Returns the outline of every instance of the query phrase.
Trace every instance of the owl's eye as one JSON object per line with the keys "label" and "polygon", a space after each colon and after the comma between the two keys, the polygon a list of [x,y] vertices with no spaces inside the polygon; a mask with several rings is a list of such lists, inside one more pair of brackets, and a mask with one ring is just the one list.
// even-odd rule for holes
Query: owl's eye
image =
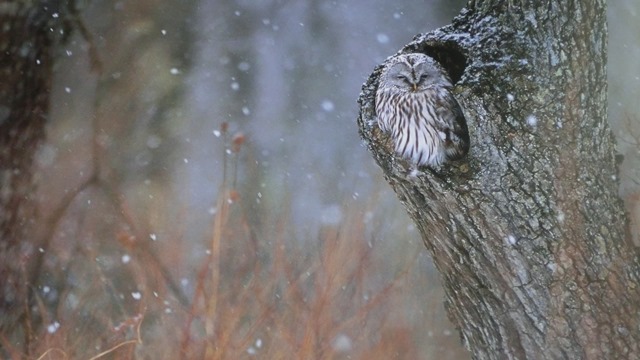
{"label": "owl's eye", "polygon": [[422,74],[420,77],[419,81],[421,82],[426,80],[429,76],[426,74]]}
{"label": "owl's eye", "polygon": [[408,78],[404,75],[400,75],[402,74],[398,75],[395,77],[399,80],[407,80]]}

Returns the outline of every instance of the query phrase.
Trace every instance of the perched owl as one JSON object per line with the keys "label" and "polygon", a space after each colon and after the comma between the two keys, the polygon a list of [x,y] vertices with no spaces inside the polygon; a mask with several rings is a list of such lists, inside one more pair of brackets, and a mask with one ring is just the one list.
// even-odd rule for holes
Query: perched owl
{"label": "perched owl", "polygon": [[396,152],[401,156],[410,160],[417,165],[437,166],[447,161],[459,159],[467,154],[469,147],[469,135],[464,116],[460,107],[452,92],[452,83],[444,69],[431,57],[418,53],[399,55],[383,68],[376,96],[376,112],[378,125],[384,132],[390,132]]}

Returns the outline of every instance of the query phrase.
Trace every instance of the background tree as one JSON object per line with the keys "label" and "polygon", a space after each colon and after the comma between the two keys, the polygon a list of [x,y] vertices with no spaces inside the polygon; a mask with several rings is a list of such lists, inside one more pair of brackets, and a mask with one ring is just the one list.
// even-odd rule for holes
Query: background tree
{"label": "background tree", "polygon": [[638,353],[640,317],[640,270],[637,253],[627,234],[623,207],[618,195],[618,181],[613,138],[607,122],[607,93],[606,72],[607,38],[605,1],[485,1],[471,1],[451,25],[415,38],[400,53],[423,52],[439,60],[458,84],[458,99],[465,110],[471,135],[471,150],[466,159],[439,170],[424,169],[415,176],[404,161],[396,158],[375,123],[374,98],[381,67],[377,67],[363,88],[359,101],[361,108],[358,124],[362,135],[386,177],[418,227],[443,279],[449,316],[460,330],[462,339],[475,358],[631,358]]}
{"label": "background tree", "polygon": [[0,276],[3,280],[0,289],[0,329],[12,326],[14,321],[23,316],[28,308],[24,306],[28,288],[24,279],[26,275],[27,259],[34,254],[35,246],[28,240],[26,233],[33,218],[33,193],[34,189],[32,165],[37,148],[44,136],[45,121],[48,115],[53,64],[53,43],[64,35],[63,19],[67,9],[59,9],[56,1],[45,3],[25,1],[5,1],[0,4],[0,57],[0,142],[0,229]]}

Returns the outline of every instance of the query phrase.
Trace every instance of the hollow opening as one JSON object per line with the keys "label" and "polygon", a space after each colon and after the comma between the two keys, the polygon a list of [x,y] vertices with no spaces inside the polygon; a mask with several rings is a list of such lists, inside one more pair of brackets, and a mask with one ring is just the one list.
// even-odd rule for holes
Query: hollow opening
{"label": "hollow opening", "polygon": [[451,79],[454,84],[458,82],[462,76],[467,65],[467,58],[458,43],[452,41],[448,42],[443,42],[427,44],[423,44],[415,49],[417,52],[421,52],[433,58],[440,63],[440,64],[448,73]]}

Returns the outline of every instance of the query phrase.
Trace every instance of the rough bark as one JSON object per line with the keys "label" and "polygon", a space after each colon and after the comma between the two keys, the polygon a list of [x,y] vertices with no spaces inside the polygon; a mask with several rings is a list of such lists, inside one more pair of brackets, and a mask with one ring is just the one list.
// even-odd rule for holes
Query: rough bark
{"label": "rough bark", "polygon": [[613,359],[637,358],[640,353],[640,269],[637,252],[626,235],[626,222],[622,204],[617,194],[618,187],[613,138],[606,119],[606,55],[607,47],[605,0],[529,1],[471,1],[451,25],[417,37],[399,52],[424,52],[440,61],[456,82],[457,97],[464,109],[471,134],[471,151],[465,159],[438,169],[421,168],[416,175],[406,162],[396,157],[375,122],[374,101],[381,66],[377,67],[364,86],[360,98],[359,130],[385,176],[415,222],[443,278],[448,315],[460,331],[464,344],[476,359],[528,358]]}

